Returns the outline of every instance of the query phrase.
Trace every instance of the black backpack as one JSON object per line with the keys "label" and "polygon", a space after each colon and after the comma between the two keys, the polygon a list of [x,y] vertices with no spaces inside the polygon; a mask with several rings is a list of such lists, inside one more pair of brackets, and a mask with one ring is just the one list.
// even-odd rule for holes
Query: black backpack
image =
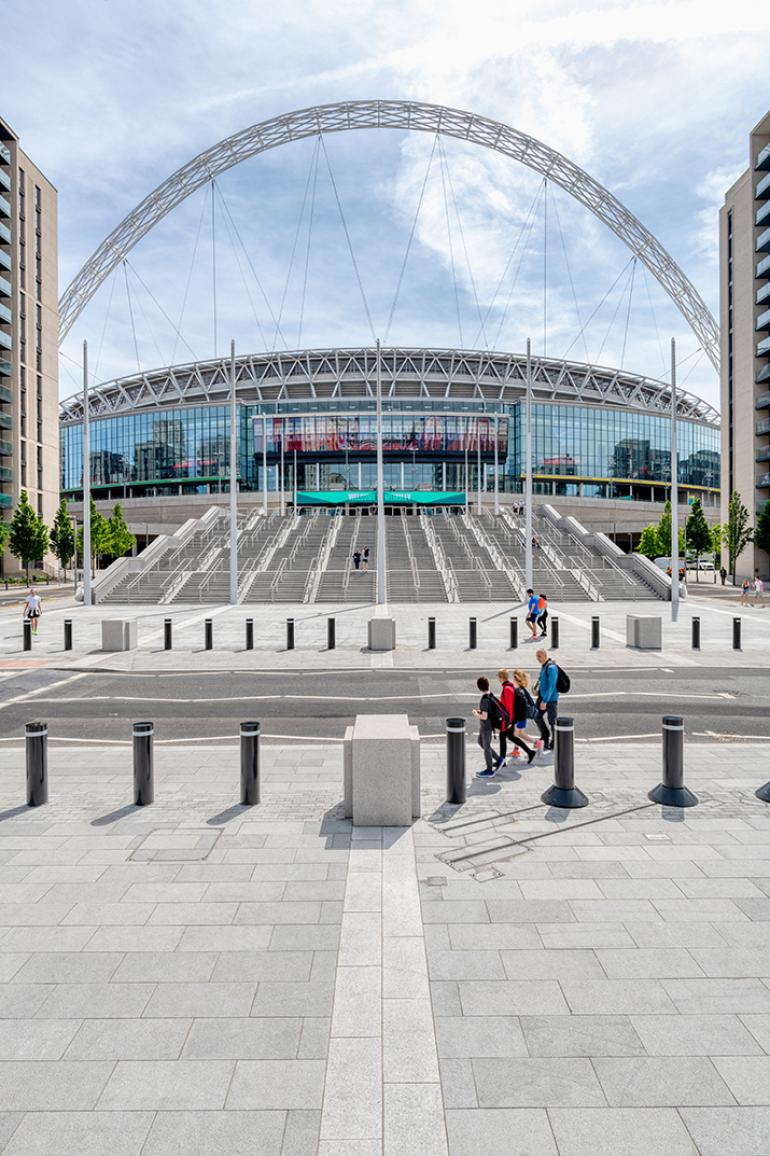
{"label": "black backpack", "polygon": [[500,700],[491,692],[487,692],[488,706],[488,719],[493,730],[502,731],[508,730],[511,724],[510,718],[506,709]]}
{"label": "black backpack", "polygon": [[556,686],[556,690],[561,694],[565,694],[569,692],[571,688],[571,680],[567,674],[559,665],[554,663],[557,671]]}

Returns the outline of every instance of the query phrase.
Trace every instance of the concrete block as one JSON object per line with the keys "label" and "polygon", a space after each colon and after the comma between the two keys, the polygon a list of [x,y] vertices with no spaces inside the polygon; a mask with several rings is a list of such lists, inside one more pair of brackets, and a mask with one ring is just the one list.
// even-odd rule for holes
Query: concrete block
{"label": "concrete block", "polygon": [[394,618],[384,617],[376,617],[369,620],[368,625],[368,648],[373,651],[391,651],[395,649],[396,643],[396,626]]}
{"label": "concrete block", "polygon": [[102,651],[123,651],[137,648],[137,624],[135,620],[106,619],[102,621]]}
{"label": "concrete block", "polygon": [[350,726],[346,728],[343,743],[343,782],[344,786],[343,813],[344,817],[348,818],[352,817],[352,744],[354,727]]}
{"label": "concrete block", "polygon": [[658,616],[627,615],[626,620],[627,646],[645,650],[662,650],[662,619]]}
{"label": "concrete block", "polygon": [[415,762],[417,762],[417,796],[419,801],[419,750],[415,759],[415,737],[406,714],[392,715],[360,715],[356,717],[351,742],[352,817],[354,826],[409,826],[412,821],[415,792]]}

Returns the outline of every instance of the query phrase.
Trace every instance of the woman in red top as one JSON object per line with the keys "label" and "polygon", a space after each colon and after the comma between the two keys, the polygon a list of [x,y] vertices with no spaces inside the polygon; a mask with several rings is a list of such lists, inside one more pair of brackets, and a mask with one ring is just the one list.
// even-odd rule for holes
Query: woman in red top
{"label": "woman in red top", "polygon": [[508,669],[503,668],[497,673],[502,686],[500,700],[511,721],[507,729],[500,729],[500,751],[496,769],[502,767],[506,762],[507,740],[511,740],[515,747],[522,749],[527,756],[529,766],[535,757],[536,751],[527,744],[524,738],[520,736],[526,725],[528,715],[528,700],[524,688],[511,682]]}

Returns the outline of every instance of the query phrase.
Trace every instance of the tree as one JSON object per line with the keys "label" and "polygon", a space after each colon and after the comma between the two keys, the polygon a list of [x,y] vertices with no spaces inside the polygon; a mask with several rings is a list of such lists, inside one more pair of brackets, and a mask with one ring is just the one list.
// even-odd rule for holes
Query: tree
{"label": "tree", "polygon": [[[91,562],[93,566],[98,558],[111,552],[109,521],[96,510],[94,499],[91,496],[90,505],[90,534]],[[78,551],[83,557],[83,563],[85,567],[85,560],[83,543],[84,539],[84,531],[82,526],[78,533]]]}
{"label": "tree", "polygon": [[715,566],[721,562],[722,530],[722,525],[718,523],[711,527],[712,541],[712,545],[711,549],[713,550]]}
{"label": "tree", "polygon": [[754,531],[754,543],[761,550],[770,555],[770,500],[764,504],[758,515]]}
{"label": "tree", "polygon": [[116,503],[113,509],[113,513],[108,523],[110,539],[109,553],[116,558],[126,555],[135,545],[136,541],[135,537],[130,531],[126,523],[120,503]]}
{"label": "tree", "polygon": [[712,534],[705,517],[700,499],[696,498],[693,502],[686,524],[686,541],[689,548],[695,555],[696,563],[696,581],[699,581],[699,564],[701,556],[709,551],[713,544]]}
{"label": "tree", "polygon": [[641,532],[639,544],[637,548],[638,553],[652,560],[659,556],[658,543],[658,530],[656,526],[652,525],[647,525]]}
{"label": "tree", "polygon": [[[663,514],[657,528],[658,557],[670,557],[672,544],[672,510],[670,501],[666,501]],[[678,554],[683,556],[685,547],[685,538],[684,531],[680,527],[678,535]],[[672,558],[672,569],[675,561]]]}
{"label": "tree", "polygon": [[734,490],[730,498],[728,508],[728,519],[722,528],[722,540],[728,551],[728,564],[734,585],[736,580],[736,566],[738,558],[748,544],[752,541],[754,533],[753,528],[749,526],[749,511],[741,501],[740,494]]}
{"label": "tree", "polygon": [[0,555],[3,552],[9,535],[9,525],[7,522],[0,520]]}
{"label": "tree", "polygon": [[19,502],[10,524],[8,539],[10,552],[19,559],[25,568],[27,582],[29,582],[29,564],[43,558],[48,549],[48,531],[42,520],[30,504],[27,492],[22,489]]}
{"label": "tree", "polygon": [[68,514],[66,499],[62,498],[60,502],[50,534],[50,546],[57,558],[62,568],[66,570],[73,556],[75,547],[75,537],[73,527]]}

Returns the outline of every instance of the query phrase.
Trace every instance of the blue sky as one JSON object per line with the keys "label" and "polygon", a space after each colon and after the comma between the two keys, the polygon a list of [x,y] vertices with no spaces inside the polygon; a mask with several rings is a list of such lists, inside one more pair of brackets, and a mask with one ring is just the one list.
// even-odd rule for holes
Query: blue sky
{"label": "blue sky", "polygon": [[[3,23],[11,51],[5,56],[2,111],[59,191],[60,283],[63,288],[112,227],[150,190],[191,157],[233,132],[283,112],[340,99],[403,98],[452,105],[506,122],[569,156],[614,192],[665,245],[717,313],[717,209],[725,190],[746,165],[747,132],[767,109],[767,6],[740,0],[720,6],[686,0],[588,3],[443,0],[323,0],[286,0],[278,6],[244,0],[158,0],[150,6],[126,0],[5,0]],[[217,179],[212,247],[211,188],[193,194],[142,241],[96,295],[63,345],[61,396],[75,390],[82,339],[89,339],[91,365],[100,378],[214,354],[213,261],[216,257],[216,349],[222,354],[233,336],[240,350],[367,343],[372,340],[330,177],[334,179],[376,333],[384,339],[410,232],[415,231],[388,339],[391,343],[522,349],[527,336],[542,350],[545,246],[548,352],[661,375],[669,336],[677,337],[683,385],[718,404],[717,378],[680,315],[650,275],[627,267],[629,252],[605,227],[562,191],[549,186],[547,231],[539,176],[486,150],[417,134],[375,131],[326,137],[326,159],[311,139],[253,158]],[[279,336],[272,322],[284,300]]]}

